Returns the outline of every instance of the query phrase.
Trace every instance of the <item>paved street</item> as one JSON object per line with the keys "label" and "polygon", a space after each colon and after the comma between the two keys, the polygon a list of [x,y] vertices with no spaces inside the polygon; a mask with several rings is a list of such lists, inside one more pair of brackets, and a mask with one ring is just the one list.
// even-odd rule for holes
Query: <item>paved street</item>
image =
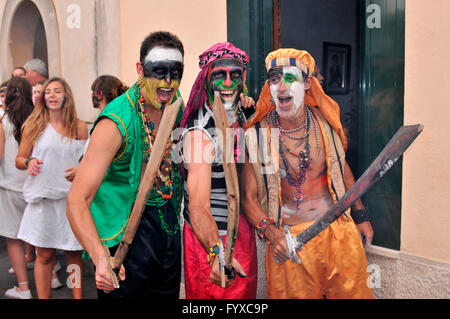
{"label": "paved street", "polygon": [[[17,285],[17,281],[15,275],[9,275],[8,270],[11,266],[7,252],[6,245],[6,240],[2,237],[0,237],[0,299],[7,299],[5,296],[5,291],[11,288],[15,285]],[[60,281],[63,285],[63,287],[52,291],[51,299],[71,299],[72,297],[71,289],[67,288],[66,282],[68,277],[66,270],[65,256],[62,252],[58,251],[57,256],[59,263],[61,264],[62,268],[57,274]],[[84,299],[96,299],[97,296],[95,286],[93,267],[91,261],[84,261],[83,288],[83,295]],[[34,277],[33,270],[29,270],[28,273],[31,291],[34,298],[37,298],[34,282]]]}
{"label": "paved street", "polygon": [[[11,266],[6,247],[6,239],[0,236],[0,299],[7,299],[4,293],[9,289],[18,284],[15,275],[11,275],[7,272]],[[62,269],[57,274],[60,281],[64,286],[60,288],[52,291],[51,299],[71,299],[72,297],[71,289],[68,288],[66,284],[69,275],[66,272],[66,264],[65,257],[63,252],[57,251],[57,257]],[[83,299],[97,299],[97,295],[95,286],[94,273],[92,262],[88,261],[84,261],[83,286]],[[28,273],[31,291],[33,298],[37,298],[34,282],[34,275],[33,270],[29,270]],[[184,298],[183,271],[182,274],[182,278],[180,298]]]}

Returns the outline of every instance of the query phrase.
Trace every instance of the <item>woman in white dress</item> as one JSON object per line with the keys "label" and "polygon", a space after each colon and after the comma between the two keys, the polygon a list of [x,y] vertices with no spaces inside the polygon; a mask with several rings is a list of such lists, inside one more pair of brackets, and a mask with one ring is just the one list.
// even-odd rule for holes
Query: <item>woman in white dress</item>
{"label": "woman in white dress", "polygon": [[5,111],[5,102],[7,86],[8,80],[0,85],[0,117],[2,117],[4,115]]}
{"label": "woman in white dress", "polygon": [[37,102],[35,109],[23,126],[23,135],[16,160],[16,167],[23,170],[27,170],[29,175],[24,185],[23,193],[27,203],[18,236],[21,239],[36,247],[37,255],[34,270],[37,294],[40,299],[50,299],[52,271],[56,261],[56,248],[65,251],[68,268],[71,273],[73,297],[77,299],[82,298],[82,247],[75,238],[66,217],[66,199],[71,184],[66,178],[68,168],[75,166],[83,151],[88,135],[88,129],[86,123],[77,118],[72,91],[64,79],[54,78],[48,81],[44,87],[44,93]]}
{"label": "woman in white dress", "polygon": [[19,228],[21,223],[26,205],[23,194],[23,186],[27,176],[26,172],[18,170],[15,165],[15,161],[22,135],[21,130],[22,125],[32,112],[34,107],[32,101],[32,88],[27,80],[20,78],[13,78],[9,81],[5,98],[6,109],[4,115],[0,115],[0,236],[6,237],[8,254],[18,281],[18,287],[15,286],[5,292],[6,297],[20,299],[30,299],[32,296],[29,288],[26,261],[24,250],[23,243],[18,237]]}

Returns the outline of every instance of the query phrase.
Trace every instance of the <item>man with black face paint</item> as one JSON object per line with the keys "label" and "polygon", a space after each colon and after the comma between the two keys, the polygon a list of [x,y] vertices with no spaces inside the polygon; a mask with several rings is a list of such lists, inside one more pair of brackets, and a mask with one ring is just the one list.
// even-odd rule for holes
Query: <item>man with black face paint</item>
{"label": "man with black face paint", "polygon": [[[183,72],[183,61],[184,51],[182,43],[176,36],[166,32],[153,32],[142,42],[140,53],[140,59],[137,63],[138,82],[122,95],[107,105],[95,122],[88,149],[79,167],[68,197],[67,213],[74,232],[96,266],[96,281],[99,298],[133,298],[137,297],[178,298],[181,278],[181,244],[179,228],[179,215],[181,203],[181,180],[177,165],[171,162],[172,141],[168,141],[160,169],[160,174],[156,177],[137,231],[119,275],[121,279],[119,288],[115,290],[110,274],[108,258],[102,245],[107,244],[113,256],[124,234],[133,205],[137,195],[141,178],[150,156],[151,146],[156,137],[165,106],[170,104],[180,97],[178,90]],[[175,126],[179,124],[184,109],[181,104]]]}
{"label": "man with black face paint", "polygon": [[243,94],[245,85],[248,57],[244,51],[227,42],[216,44],[200,56],[200,73],[193,87],[181,124],[185,129],[180,140],[180,152],[183,159],[184,179],[184,211],[185,223],[183,232],[184,254],[184,266],[186,298],[191,299],[203,298],[230,299],[252,299],[256,297],[257,264],[254,231],[243,216],[240,215],[232,265],[238,276],[234,279],[226,278],[225,288],[221,288],[221,279],[218,256],[227,239],[228,205],[227,190],[221,152],[218,148],[218,136],[216,132],[214,115],[212,109],[215,94],[218,93],[224,105],[230,127],[241,129],[246,120],[240,106],[250,107],[254,104],[253,100]]}

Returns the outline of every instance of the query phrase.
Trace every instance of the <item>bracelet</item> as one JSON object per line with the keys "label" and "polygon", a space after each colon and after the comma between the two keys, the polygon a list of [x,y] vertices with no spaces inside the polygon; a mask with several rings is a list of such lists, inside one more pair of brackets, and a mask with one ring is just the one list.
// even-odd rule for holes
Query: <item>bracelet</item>
{"label": "bracelet", "polygon": [[213,263],[216,255],[218,255],[220,253],[220,249],[219,245],[221,244],[217,243],[216,245],[210,248],[209,249],[207,259],[207,260],[211,267]]}
{"label": "bracelet", "polygon": [[29,162],[34,159],[36,158],[32,157],[28,157],[25,162],[25,165],[28,169]]}
{"label": "bracelet", "polygon": [[256,227],[256,232],[260,239],[260,240],[265,241],[266,241],[265,234],[264,236],[266,228],[270,225],[274,225],[275,224],[272,218],[263,218]]}
{"label": "bracelet", "polygon": [[364,222],[370,221],[369,211],[368,208],[363,208],[365,209],[355,210],[352,209],[351,214],[351,215],[356,225],[360,224]]}

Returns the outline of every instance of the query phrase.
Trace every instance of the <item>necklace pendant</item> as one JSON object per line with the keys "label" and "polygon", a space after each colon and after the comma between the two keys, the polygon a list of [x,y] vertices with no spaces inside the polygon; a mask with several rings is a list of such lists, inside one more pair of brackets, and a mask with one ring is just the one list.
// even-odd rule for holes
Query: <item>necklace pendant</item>
{"label": "necklace pendant", "polygon": [[304,197],[304,194],[300,191],[298,191],[293,194],[294,200],[296,203],[296,208],[298,209],[300,204]]}

